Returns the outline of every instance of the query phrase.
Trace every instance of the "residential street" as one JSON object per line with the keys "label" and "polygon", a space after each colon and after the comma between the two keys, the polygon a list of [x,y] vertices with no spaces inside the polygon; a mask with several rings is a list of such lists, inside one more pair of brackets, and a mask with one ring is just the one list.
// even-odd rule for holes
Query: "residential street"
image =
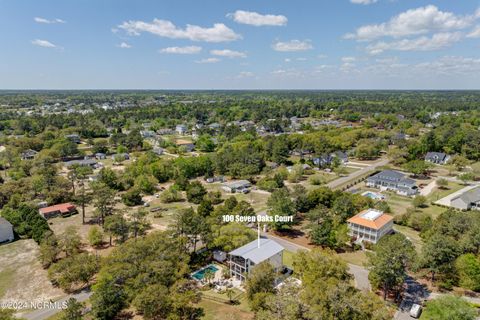
{"label": "residential street", "polygon": [[346,176],[332,181],[327,184],[328,188],[334,189],[352,180],[354,180],[359,177],[375,170],[379,167],[385,166],[389,163],[389,159],[383,159],[370,165],[366,167],[352,173]]}
{"label": "residential street", "polygon": [[[30,320],[41,320],[46,319],[56,314],[63,310],[60,308],[49,308],[45,309],[38,309],[34,311],[27,313],[23,314],[19,313],[18,315],[25,319]],[[62,299],[55,301],[56,305],[62,305],[63,302],[68,301],[72,297],[76,299],[80,302],[83,302],[89,299],[92,294],[92,292],[88,290],[85,290],[76,294],[70,295]]]}
{"label": "residential street", "polygon": [[[370,291],[371,287],[370,283],[368,279],[368,271],[366,268],[356,265],[348,264],[349,272],[354,276],[355,284],[356,288],[363,291]],[[283,246],[286,250],[294,252],[301,250],[305,250],[310,251],[310,249],[306,247],[296,244],[284,239],[264,233],[262,235],[268,238],[272,239],[276,241]]]}

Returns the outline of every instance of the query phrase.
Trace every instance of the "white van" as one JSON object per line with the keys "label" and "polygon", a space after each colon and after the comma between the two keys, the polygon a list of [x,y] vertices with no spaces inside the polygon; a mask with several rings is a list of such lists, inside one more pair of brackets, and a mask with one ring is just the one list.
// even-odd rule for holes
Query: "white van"
{"label": "white van", "polygon": [[421,305],[417,304],[413,304],[410,310],[410,316],[417,319],[419,318],[422,312],[422,308]]}

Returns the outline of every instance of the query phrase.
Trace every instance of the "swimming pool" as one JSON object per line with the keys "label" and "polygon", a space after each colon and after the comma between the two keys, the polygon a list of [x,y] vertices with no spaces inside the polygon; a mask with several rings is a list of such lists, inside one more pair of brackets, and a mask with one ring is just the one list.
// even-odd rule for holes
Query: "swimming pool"
{"label": "swimming pool", "polygon": [[381,194],[369,191],[365,191],[367,192],[362,193],[362,196],[368,197],[374,200],[381,200],[385,199],[385,196]]}
{"label": "swimming pool", "polygon": [[209,270],[213,272],[214,273],[218,271],[219,270],[216,266],[212,265],[210,265],[204,268],[199,270],[192,274],[192,277],[198,280],[203,280],[205,276],[205,273]]}

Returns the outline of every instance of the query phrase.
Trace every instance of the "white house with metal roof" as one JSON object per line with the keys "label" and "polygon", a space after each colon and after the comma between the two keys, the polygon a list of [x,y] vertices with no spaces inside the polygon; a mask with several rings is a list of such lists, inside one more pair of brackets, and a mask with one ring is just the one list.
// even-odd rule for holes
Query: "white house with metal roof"
{"label": "white house with metal roof", "polygon": [[229,255],[230,275],[240,281],[245,281],[246,277],[255,266],[267,260],[274,268],[276,272],[283,268],[283,255],[284,247],[279,244],[275,241],[271,239],[260,238],[230,252]]}

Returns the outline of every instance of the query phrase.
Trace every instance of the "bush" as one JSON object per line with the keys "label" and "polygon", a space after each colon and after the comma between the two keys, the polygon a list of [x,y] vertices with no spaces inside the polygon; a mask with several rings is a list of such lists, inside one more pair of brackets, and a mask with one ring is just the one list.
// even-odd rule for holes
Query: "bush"
{"label": "bush", "polygon": [[311,185],[315,185],[314,186],[323,184],[323,179],[322,179],[319,177],[313,176],[309,178],[309,181]]}
{"label": "bush", "polygon": [[90,245],[94,247],[96,247],[100,246],[103,242],[103,233],[99,227],[98,226],[94,226],[89,230],[88,235],[88,240]]}
{"label": "bush", "polygon": [[140,205],[143,203],[141,195],[140,190],[136,188],[132,188],[126,192],[122,195],[122,202],[127,206],[133,206]]}
{"label": "bush", "polygon": [[182,200],[182,198],[181,194],[175,186],[176,185],[172,185],[169,189],[166,190],[161,194],[160,199],[162,202],[167,203],[177,202]]}
{"label": "bush", "polygon": [[207,192],[203,185],[198,181],[193,181],[193,182],[189,184],[186,191],[187,195],[187,200],[192,203],[196,204],[200,204]]}

